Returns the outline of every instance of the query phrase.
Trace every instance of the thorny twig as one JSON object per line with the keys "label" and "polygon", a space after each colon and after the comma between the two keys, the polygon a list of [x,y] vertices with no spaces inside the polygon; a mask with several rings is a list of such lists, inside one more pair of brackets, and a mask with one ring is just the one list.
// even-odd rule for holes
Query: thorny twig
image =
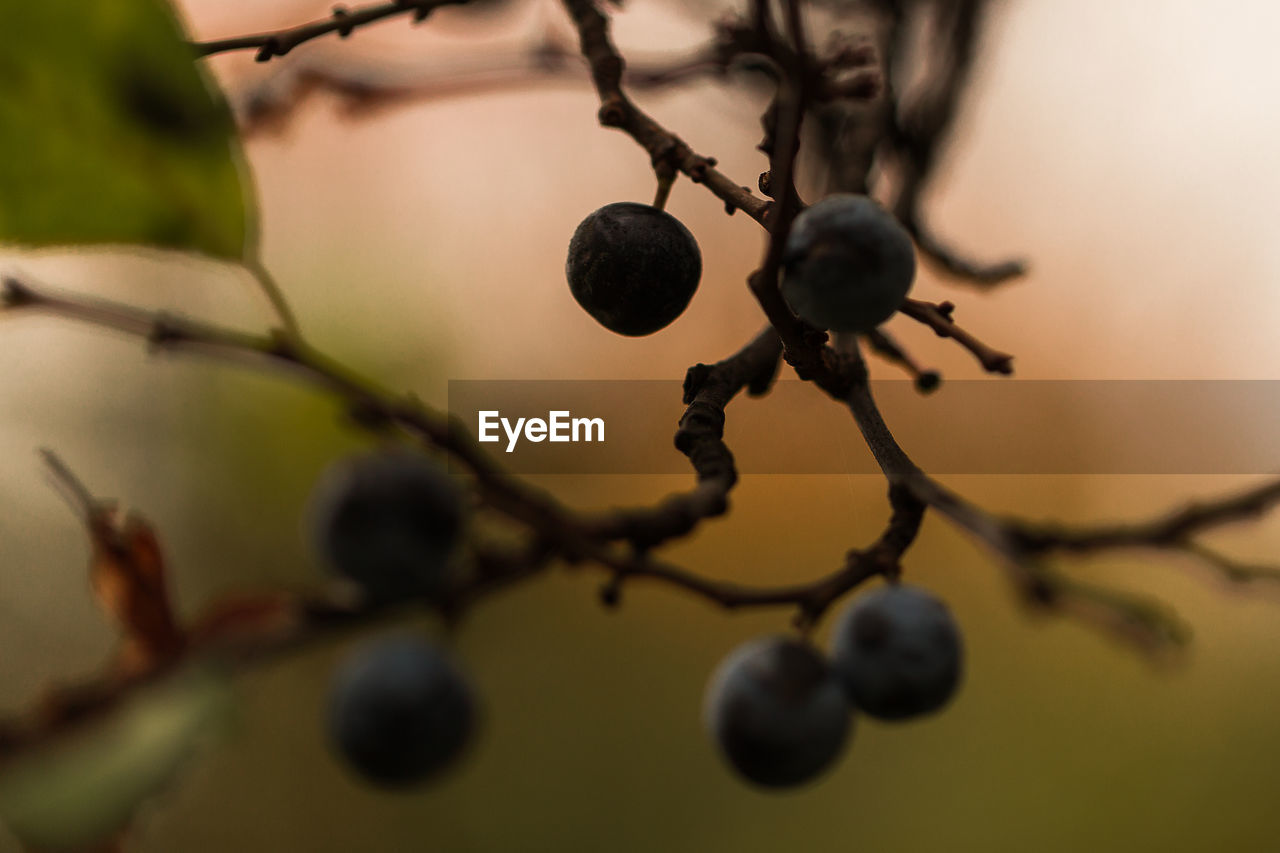
{"label": "thorny twig", "polygon": [[987,372],[1008,375],[1013,373],[1012,355],[993,349],[956,324],[952,318],[955,307],[951,302],[945,302],[936,304],[914,299],[908,298],[900,309],[903,314],[931,328],[940,337],[951,338],[970,352]]}
{"label": "thorny twig", "polygon": [[781,345],[772,327],[766,329],[738,353],[713,365],[698,364],[690,368],[685,380],[684,399],[687,408],[680,420],[675,439],[675,447],[689,458],[698,480],[695,490],[669,497],[651,509],[614,512],[593,527],[594,535],[610,539],[625,539],[638,548],[653,548],[665,541],[691,532],[701,520],[723,514],[728,508],[727,495],[738,480],[733,456],[723,439],[726,406],[744,387],[757,395],[765,392],[776,371],[781,353]]}
{"label": "thorny twig", "polygon": [[358,28],[395,16],[411,14],[415,23],[425,19],[438,7],[464,3],[468,0],[394,0],[351,9],[337,5],[329,17],[309,23],[266,33],[196,43],[192,45],[196,55],[202,57],[225,52],[244,50],[256,50],[255,60],[262,62],[285,55],[301,44],[332,33],[347,38]]}

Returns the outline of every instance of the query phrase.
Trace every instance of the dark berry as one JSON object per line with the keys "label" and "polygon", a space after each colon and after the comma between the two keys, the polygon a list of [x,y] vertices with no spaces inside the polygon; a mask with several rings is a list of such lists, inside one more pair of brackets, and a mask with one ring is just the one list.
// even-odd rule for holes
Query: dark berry
{"label": "dark berry", "polygon": [[359,584],[372,601],[383,603],[410,597],[437,595],[449,582],[450,557],[458,540],[463,517],[461,490],[441,467],[422,454],[406,450],[368,452],[341,460],[327,470],[314,490],[311,509],[313,535],[319,551],[334,570]]}
{"label": "dark berry", "polygon": [[945,705],[955,692],[961,676],[963,649],[959,630],[947,606],[929,592],[914,586],[888,586],[858,598],[840,616],[833,636],[832,653],[833,664],[852,702],[863,712],[882,719],[905,719],[934,711]]}
{"label": "dark berry", "polygon": [[331,739],[346,762],[368,780],[386,787],[402,787],[427,780],[453,763],[467,746],[476,727],[476,704],[470,688],[454,664],[430,642],[414,637],[396,637],[379,641],[358,651],[338,669],[331,686],[328,722]]}
{"label": "dark berry", "polygon": [[599,208],[580,223],[570,242],[565,272],[574,298],[593,317],[610,331],[629,336],[645,336],[666,327],[685,310],[697,289],[701,274],[701,257],[697,242],[687,228],[672,215],[649,205],[621,201]]}
{"label": "dark berry", "polygon": [[825,198],[798,214],[787,238],[782,285],[783,296],[798,316],[821,329],[845,332],[868,332],[888,319],[902,306],[915,277],[915,254],[910,236],[891,214],[866,195],[836,194]]}
{"label": "dark berry", "polygon": [[852,722],[851,709],[838,681],[825,659],[809,645],[786,637],[768,637],[740,646],[721,663],[708,686],[705,708],[706,724],[727,761],[746,779],[761,786],[773,788],[792,787],[811,780],[828,768],[843,750]]}

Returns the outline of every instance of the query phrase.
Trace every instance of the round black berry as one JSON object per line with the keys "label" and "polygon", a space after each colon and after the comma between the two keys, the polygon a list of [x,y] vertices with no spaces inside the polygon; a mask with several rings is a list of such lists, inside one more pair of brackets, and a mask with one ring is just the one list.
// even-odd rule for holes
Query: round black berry
{"label": "round black berry", "polygon": [[357,583],[373,602],[384,603],[405,598],[437,595],[449,582],[450,557],[458,539],[463,519],[462,496],[459,488],[441,467],[422,454],[406,450],[385,450],[357,455],[339,461],[324,473],[313,492],[311,511],[312,531],[319,552],[333,569]]}
{"label": "round black berry", "polygon": [[828,768],[843,750],[852,723],[851,710],[839,682],[825,659],[809,645],[786,637],[768,637],[740,646],[720,664],[708,687],[705,710],[707,726],[726,759],[737,772],[753,783],[770,788],[792,787],[809,781]]}
{"label": "round black berry", "polygon": [[618,202],[598,209],[580,223],[570,242],[565,272],[574,298],[593,317],[610,331],[629,336],[645,336],[666,327],[685,310],[697,289],[701,274],[701,255],[695,238],[679,220],[663,210],[640,203]]}
{"label": "round black berry", "polygon": [[911,287],[916,270],[914,246],[909,234],[888,211],[866,195],[837,194],[826,197],[798,214],[787,239],[781,293],[798,316],[819,328],[844,332],[868,332],[890,318],[900,308]]}
{"label": "round black berry", "polygon": [[904,719],[930,713],[944,706],[954,694],[961,678],[963,649],[959,628],[946,605],[926,590],[906,585],[891,585],[857,598],[839,618],[832,639],[832,660],[851,701],[869,715],[888,720]]}
{"label": "round black berry", "polygon": [[345,761],[368,780],[385,787],[401,787],[425,781],[453,763],[467,746],[476,727],[476,704],[470,688],[454,664],[430,642],[414,637],[396,637],[378,641],[356,653],[339,668],[331,687],[328,722],[331,739]]}

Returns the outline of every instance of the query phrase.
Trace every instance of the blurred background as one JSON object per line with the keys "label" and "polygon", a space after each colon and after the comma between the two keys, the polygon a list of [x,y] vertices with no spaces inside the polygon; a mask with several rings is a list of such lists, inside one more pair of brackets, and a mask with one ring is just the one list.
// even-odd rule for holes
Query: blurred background
{"label": "blurred background", "polygon": [[[670,589],[630,586],[618,612],[599,607],[596,575],[554,572],[483,603],[453,639],[486,704],[484,735],[460,771],[423,791],[394,795],[369,790],[329,757],[322,732],[327,675],[348,644],[336,642],[254,671],[239,682],[239,718],[230,739],[201,755],[144,814],[129,848],[143,851],[306,850],[914,851],[1271,849],[1280,821],[1271,805],[1280,779],[1280,595],[1263,587],[1232,588],[1178,556],[1123,554],[1069,563],[1080,577],[1158,596],[1177,607],[1197,634],[1181,665],[1157,669],[1085,626],[1020,610],[998,568],[965,537],[931,516],[904,569],[952,605],[969,644],[967,681],[950,709],[922,722],[893,726],[860,719],[845,760],[814,786],[781,795],[751,791],[724,768],[700,726],[703,684],[716,662],[744,639],[786,629],[789,612],[726,614]],[[1280,8],[1263,0],[1008,1],[996,6],[975,80],[929,205],[935,230],[979,257],[1027,256],[1031,275],[987,294],[923,273],[916,296],[957,301],[959,322],[1015,358],[1019,379],[1277,379],[1280,192],[1280,61],[1272,49]],[[599,129],[585,77],[473,96],[439,96],[352,118],[321,96],[245,146],[260,205],[264,257],[316,343],[369,373],[443,407],[449,379],[678,378],[690,364],[727,356],[763,324],[744,283],[763,246],[759,226],[684,179],[668,206],[699,237],[705,277],[690,310],[665,332],[631,340],[604,331],[572,301],[562,275],[567,238],[585,214],[612,200],[650,201],[654,183],[645,155],[621,133]],[[314,582],[319,572],[300,532],[300,516],[316,474],[362,438],[341,426],[334,403],[285,379],[184,357],[147,357],[135,341],[39,316],[0,324],[0,645],[0,704],[23,708],[44,686],[102,666],[115,638],[86,585],[84,533],[44,478],[33,449],[54,446],[95,491],[142,510],[161,531],[184,614],[233,588]],[[737,486],[731,514],[668,549],[670,559],[715,576],[764,585],[817,576],[876,534],[887,512],[878,476],[756,476]],[[246,274],[224,265],[152,253],[6,253],[3,262],[62,286],[260,329],[270,316]],[[282,63],[333,54],[445,73],[567,25],[557,4],[511,0],[481,17],[448,8],[415,29],[400,20],[301,48]],[[947,484],[990,509],[1077,521],[1136,518],[1253,482],[1243,477],[945,477]],[[762,94],[699,81],[679,90],[639,94],[639,104],[746,185],[766,166],[756,146]],[[651,57],[703,42],[716,6],[633,1],[614,20],[622,52]],[[328,13],[323,3],[187,0],[180,5],[195,39],[279,28]],[[557,477],[536,482],[582,507],[655,501],[688,477]],[[889,327],[923,361],[955,379],[981,376],[962,350],[899,317]],[[1280,551],[1280,524],[1265,521],[1219,533],[1210,541],[1239,556],[1264,560]],[[270,73],[242,52],[209,63],[232,100]]]}

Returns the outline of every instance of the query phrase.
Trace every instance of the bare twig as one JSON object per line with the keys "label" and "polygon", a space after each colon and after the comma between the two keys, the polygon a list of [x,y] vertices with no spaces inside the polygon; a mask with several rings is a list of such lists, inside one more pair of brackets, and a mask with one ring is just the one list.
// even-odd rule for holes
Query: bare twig
{"label": "bare twig", "polygon": [[196,43],[191,46],[200,57],[226,52],[253,49],[257,51],[255,60],[261,62],[285,55],[301,44],[332,33],[346,39],[356,29],[397,15],[412,14],[414,23],[424,20],[438,7],[463,3],[467,0],[394,0],[390,2],[377,3],[349,10],[341,6],[336,7],[328,18],[271,32]]}
{"label": "bare twig", "polygon": [[912,378],[918,391],[922,393],[931,393],[941,385],[942,377],[937,370],[921,368],[915,360],[898,342],[892,335],[882,329],[875,329],[865,335],[867,342],[876,353],[891,363],[901,366]]}
{"label": "bare twig", "polygon": [[[1159,652],[1187,641],[1186,627],[1171,612],[1156,603],[1078,581],[1055,570],[1042,559],[1050,552],[1067,550],[1068,534],[1042,539],[1040,548],[1029,547],[1028,529],[1024,522],[996,517],[949,490],[922,471],[896,442],[875,405],[857,347],[856,339],[850,338],[843,352],[848,386],[827,391],[841,391],[868,445],[890,484],[909,491],[914,497],[974,537],[1003,563],[1027,601],[1039,606],[1055,606],[1110,631],[1150,652]],[[1160,548],[1161,542],[1128,542]]]}
{"label": "bare twig", "polygon": [[[922,0],[910,4],[893,2],[875,4],[881,20],[880,39],[874,47],[884,80],[883,97],[866,102],[816,103],[815,110],[819,130],[816,139],[827,168],[827,191],[871,193],[871,176],[893,177],[894,213],[913,236],[922,255],[950,275],[976,284],[993,285],[1026,272],[1022,261],[1003,261],[992,264],[977,263],[942,242],[925,224],[922,200],[940,160],[969,82],[988,0]],[[916,35],[927,26],[928,37],[920,48]]]}
{"label": "bare twig", "polygon": [[924,324],[930,328],[940,337],[951,338],[973,354],[987,372],[1009,375],[1013,373],[1012,355],[993,349],[959,326],[951,319],[956,306],[949,302],[935,304],[920,300],[908,298],[900,309],[901,313]]}
{"label": "bare twig", "polygon": [[564,0],[564,4],[578,30],[582,54],[590,66],[592,79],[601,103],[597,118],[603,126],[617,128],[625,132],[647,151],[653,164],[665,160],[696,183],[703,183],[731,209],[740,209],[763,224],[768,202],[755,196],[740,183],[731,179],[715,168],[715,159],[699,155],[683,140],[660,125],[635,105],[622,89],[624,62],[610,40],[607,19],[591,0]]}
{"label": "bare twig", "polygon": [[[1067,529],[1050,525],[1025,522],[1019,525],[1019,546],[1030,553],[1052,550],[1082,553],[1107,549],[1135,547],[1185,547],[1197,535],[1223,525],[1260,516],[1280,504],[1280,481],[1272,481],[1234,495],[1210,502],[1194,503],[1176,512],[1138,524],[1123,524]],[[1203,556],[1208,553],[1205,548],[1196,548],[1194,553]]]}
{"label": "bare twig", "polygon": [[1027,271],[1027,263],[1020,259],[1010,259],[987,263],[980,262],[963,256],[960,252],[945,244],[929,230],[922,220],[922,214],[919,209],[908,211],[899,210],[899,215],[908,217],[903,220],[904,227],[911,233],[922,255],[953,277],[983,286],[994,286],[1024,275]]}
{"label": "bare twig", "polygon": [[[907,97],[896,88],[892,89],[895,109],[888,114],[890,125],[886,140],[890,158],[897,167],[898,179],[894,212],[913,235],[922,253],[953,275],[978,284],[994,285],[1023,274],[1026,265],[1019,260],[983,264],[967,259],[945,245],[923,225],[922,199],[959,110],[960,102],[970,80],[982,28],[988,8],[988,0],[934,0],[914,6],[914,15],[932,15],[926,78]],[[897,28],[898,38],[909,37],[908,27]]]}
{"label": "bare twig", "polygon": [[47,467],[50,477],[60,494],[64,495],[72,509],[85,522],[96,511],[103,506],[103,502],[94,496],[57,453],[48,448],[40,448],[40,453]]}
{"label": "bare twig", "polygon": [[1182,549],[1217,571],[1228,581],[1241,584],[1263,581],[1276,582],[1280,581],[1280,566],[1240,561],[1194,541],[1188,541],[1181,545]]}
{"label": "bare twig", "polygon": [[250,623],[230,625],[226,629],[206,636],[201,642],[188,645],[181,656],[165,660],[151,668],[123,671],[116,668],[52,689],[30,709],[0,718],[0,766],[48,746],[58,739],[106,716],[138,691],[165,678],[187,664],[204,663],[222,667],[234,667],[268,659],[324,637],[365,625],[382,614],[310,598],[273,593],[256,598],[258,619]]}
{"label": "bare twig", "polygon": [[650,549],[669,539],[689,533],[701,520],[724,514],[728,508],[727,496],[738,479],[733,455],[723,440],[726,406],[744,387],[759,394],[776,371],[782,347],[772,327],[766,329],[735,355],[713,365],[698,364],[689,369],[685,382],[684,399],[687,408],[680,420],[674,446],[692,462],[698,481],[696,488],[688,492],[670,496],[652,508],[613,512],[591,529],[594,535],[610,539],[625,539],[638,548]]}
{"label": "bare twig", "polygon": [[246,267],[253,277],[275,312],[279,320],[282,333],[297,338],[301,338],[301,330],[295,314],[279,284],[257,256],[246,262]]}
{"label": "bare twig", "polygon": [[[787,50],[778,48],[771,51],[782,74],[777,94],[763,120],[767,136],[760,146],[769,156],[769,175],[761,179],[775,200],[766,223],[769,239],[761,265],[747,280],[751,290],[784,343],[784,356],[791,365],[811,373],[821,367],[820,346],[826,335],[818,335],[790,311],[779,290],[778,279],[788,234],[801,205],[794,181],[802,124],[811,94],[810,63],[797,1],[789,0],[784,7],[790,44]],[[755,2],[757,28],[769,44],[781,45],[767,0]]]}
{"label": "bare twig", "polygon": [[[540,40],[512,53],[496,54],[463,66],[436,65],[391,73],[381,64],[372,67],[368,60],[335,51],[309,55],[273,65],[273,69],[232,96],[242,134],[279,131],[312,96],[329,93],[340,98],[343,114],[362,118],[405,104],[518,89],[558,82],[579,83],[586,80],[586,67],[580,55],[549,33]],[[680,85],[701,77],[724,77],[737,53],[737,46],[722,35],[703,45],[679,56],[649,59],[628,68],[624,76],[628,85],[635,89],[658,90]]]}

